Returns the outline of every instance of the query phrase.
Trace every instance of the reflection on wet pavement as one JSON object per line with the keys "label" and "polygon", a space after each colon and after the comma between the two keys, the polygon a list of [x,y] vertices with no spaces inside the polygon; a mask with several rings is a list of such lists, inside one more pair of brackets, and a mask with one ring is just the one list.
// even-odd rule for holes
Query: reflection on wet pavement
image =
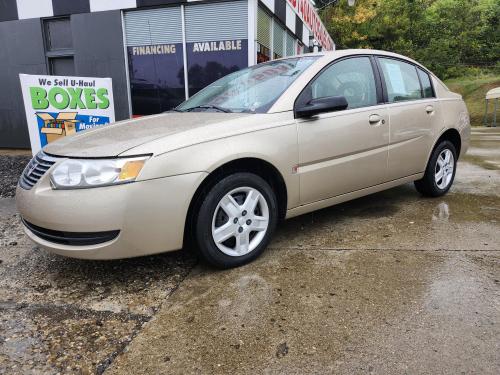
{"label": "reflection on wet pavement", "polygon": [[446,202],[442,202],[438,204],[434,210],[432,217],[433,222],[434,221],[442,221],[447,222],[450,216],[450,212],[448,204]]}
{"label": "reflection on wet pavement", "polygon": [[500,166],[500,134],[475,128],[470,155],[460,162],[454,186],[448,195],[437,199],[421,198],[410,184],[292,219],[281,224],[269,249],[254,264],[228,271],[218,271],[197,263],[192,256],[184,252],[114,262],[88,262],[57,257],[34,248],[22,232],[12,199],[0,199],[0,373],[13,374],[49,373],[103,373],[119,374],[200,373],[249,373],[430,374],[500,374]]}

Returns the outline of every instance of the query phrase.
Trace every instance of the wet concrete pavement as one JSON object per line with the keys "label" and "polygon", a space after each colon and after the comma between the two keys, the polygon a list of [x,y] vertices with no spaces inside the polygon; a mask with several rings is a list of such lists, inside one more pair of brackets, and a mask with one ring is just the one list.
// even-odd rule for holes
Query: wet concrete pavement
{"label": "wet concrete pavement", "polygon": [[422,199],[410,184],[287,221],[281,225],[270,249],[254,263],[235,270],[217,271],[196,262],[191,256],[182,252],[116,262],[88,262],[67,259],[47,254],[33,247],[23,235],[11,197],[0,201],[0,373],[152,373],[252,373],[437,374],[498,374],[500,368],[500,129],[474,129],[470,153],[459,165],[455,185],[446,197],[435,199]]}

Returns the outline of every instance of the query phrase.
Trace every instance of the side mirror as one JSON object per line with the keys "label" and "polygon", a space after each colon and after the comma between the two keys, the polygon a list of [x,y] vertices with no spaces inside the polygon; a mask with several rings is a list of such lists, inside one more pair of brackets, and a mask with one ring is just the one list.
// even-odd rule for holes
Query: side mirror
{"label": "side mirror", "polygon": [[333,96],[331,97],[325,97],[321,98],[313,99],[306,104],[296,108],[295,113],[297,118],[305,118],[314,116],[323,113],[344,110],[348,108],[348,102],[344,96]]}

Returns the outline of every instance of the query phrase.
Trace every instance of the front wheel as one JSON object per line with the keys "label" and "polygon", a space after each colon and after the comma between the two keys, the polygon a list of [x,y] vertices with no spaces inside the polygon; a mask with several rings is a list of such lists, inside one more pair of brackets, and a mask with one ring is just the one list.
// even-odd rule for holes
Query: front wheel
{"label": "front wheel", "polygon": [[432,153],[427,167],[424,176],[421,180],[415,181],[415,186],[418,192],[425,196],[438,197],[446,194],[451,187],[455,177],[457,158],[456,149],[452,142],[445,140],[436,146]]}
{"label": "front wheel", "polygon": [[228,268],[240,266],[253,260],[261,254],[267,246],[276,227],[278,215],[276,196],[267,182],[255,174],[242,172],[233,174],[224,178],[214,185],[206,195],[200,207],[196,221],[195,235],[197,246],[203,258],[213,265],[222,268]]}

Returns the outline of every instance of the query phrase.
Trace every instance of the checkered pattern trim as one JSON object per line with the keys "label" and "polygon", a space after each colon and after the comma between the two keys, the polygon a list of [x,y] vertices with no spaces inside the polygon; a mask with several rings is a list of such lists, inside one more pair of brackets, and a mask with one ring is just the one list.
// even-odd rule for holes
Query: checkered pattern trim
{"label": "checkered pattern trim", "polygon": [[0,22],[5,21],[33,18],[60,16],[83,13],[111,10],[128,9],[141,7],[183,3],[183,0],[0,0]]}
{"label": "checkered pattern trim", "polygon": [[[74,14],[112,10],[131,9],[152,6],[179,4],[185,3],[189,1],[204,1],[202,0],[0,0],[0,22],[33,18],[61,16]],[[302,17],[297,13],[297,9],[304,9],[299,3],[310,0],[260,0],[261,3],[281,21],[290,31],[301,39],[305,45],[309,44],[308,38],[310,33],[308,32],[309,28]],[[320,33],[318,39],[322,39],[320,44],[333,46],[333,42],[327,34],[326,30],[320,21],[314,23],[317,27],[316,33],[311,32],[317,36],[318,29]],[[311,11],[306,16],[311,17]]]}

